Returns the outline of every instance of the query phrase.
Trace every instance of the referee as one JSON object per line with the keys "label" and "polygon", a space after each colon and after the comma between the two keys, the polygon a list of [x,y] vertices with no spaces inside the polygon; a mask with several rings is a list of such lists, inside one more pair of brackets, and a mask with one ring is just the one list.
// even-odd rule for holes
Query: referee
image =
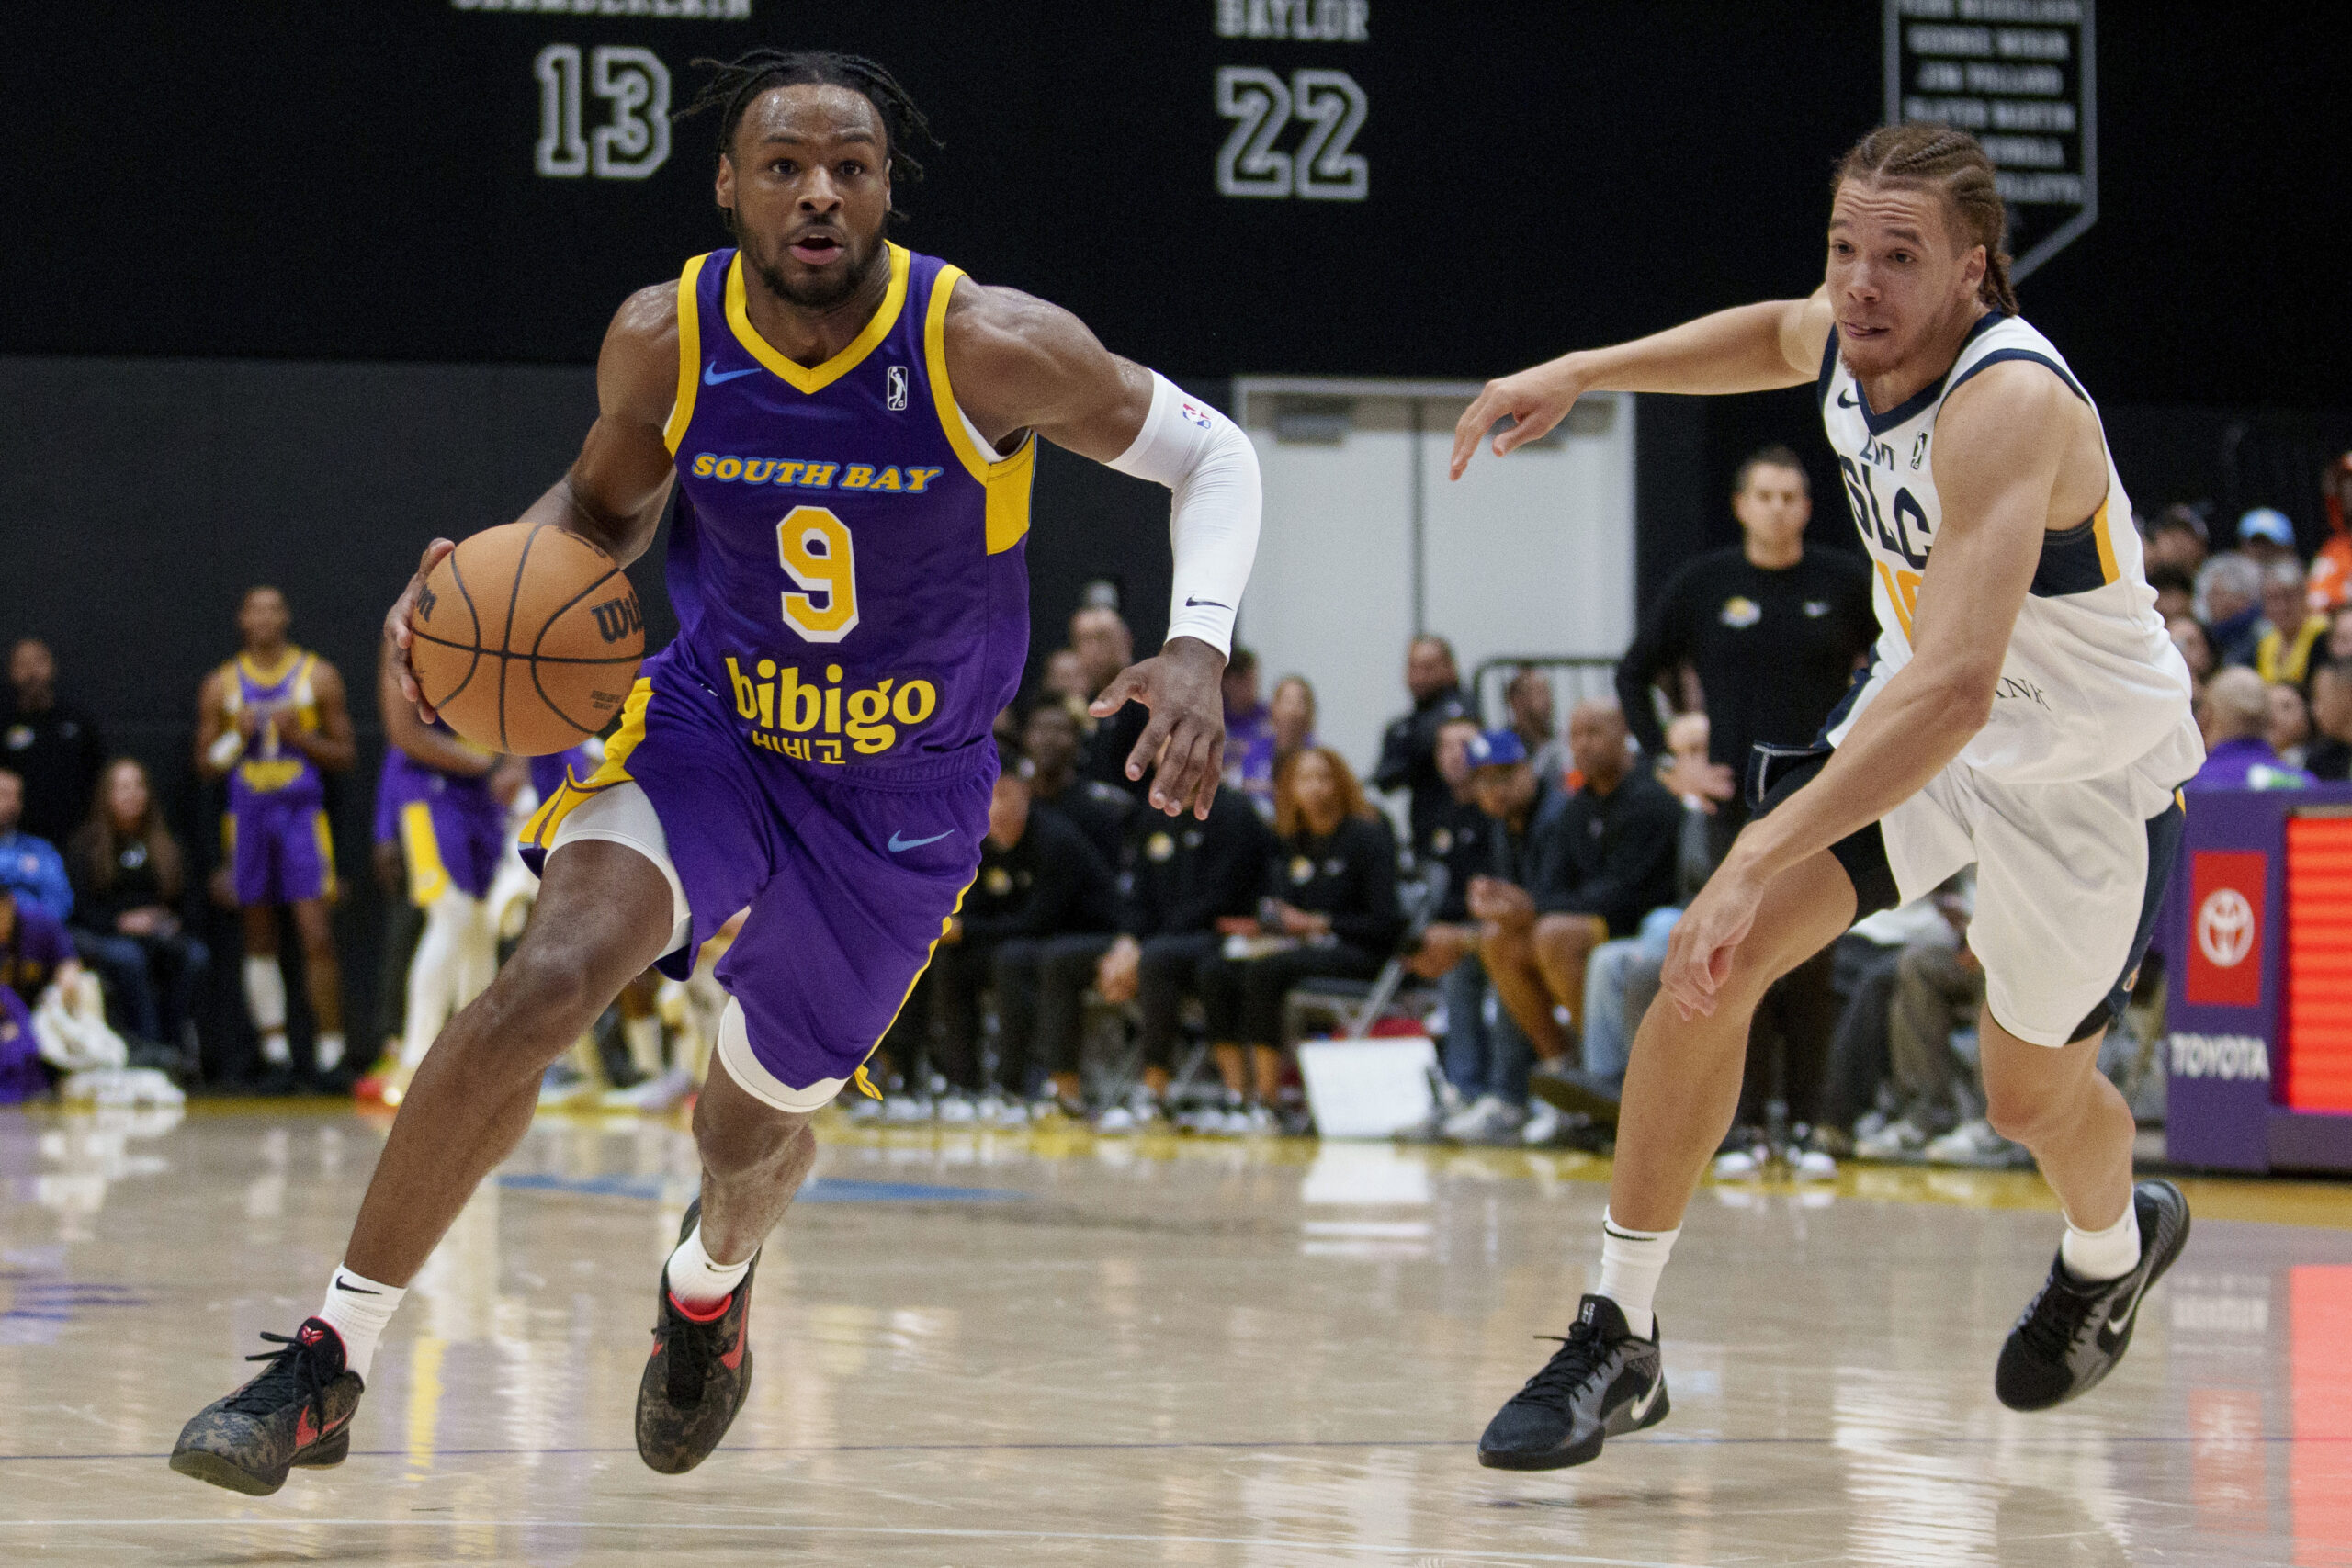
{"label": "referee", "polygon": [[1617,687],[1627,725],[1648,756],[1658,760],[1669,755],[1651,688],[1687,663],[1696,671],[1710,727],[1710,776],[1676,784],[1712,799],[1710,858],[1719,863],[1748,815],[1741,784],[1753,745],[1810,746],[1877,635],[1868,564],[1857,553],[1805,550],[1803,536],[1812,511],[1807,475],[1794,451],[1773,444],[1748,457],[1738,468],[1731,505],[1744,535],[1743,545],[1694,558],[1668,583],[1615,671]]}

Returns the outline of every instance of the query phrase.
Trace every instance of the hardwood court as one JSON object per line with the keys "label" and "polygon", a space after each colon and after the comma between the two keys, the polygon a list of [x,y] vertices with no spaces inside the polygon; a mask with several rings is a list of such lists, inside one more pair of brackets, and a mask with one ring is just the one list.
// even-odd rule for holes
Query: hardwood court
{"label": "hardwood court", "polygon": [[2044,1270],[2057,1233],[2036,1179],[1854,1170],[1829,1190],[1703,1190],[1660,1299],[1674,1416],[1581,1471],[1516,1476],[1477,1469],[1471,1445],[1493,1409],[1540,1363],[1589,1277],[1606,1168],[1585,1157],[1169,1139],[1123,1145],[1081,1134],[839,1134],[759,1274],[751,1326],[758,1375],[729,1442],[696,1472],[665,1480],[639,1465],[629,1427],[659,1263],[695,1179],[690,1142],[674,1124],[546,1120],[435,1258],[384,1343],[346,1464],[256,1501],[191,1483],[163,1462],[182,1419],[246,1374],[241,1359],[316,1306],[381,1134],[349,1112],[245,1107],[170,1118],[1,1115],[0,1562],[635,1564],[689,1551],[697,1563],[1327,1565],[1331,1564],[2352,1564],[2352,1188],[2194,1182],[2190,1250],[2148,1302],[2132,1356],[2102,1389],[2052,1416],[2011,1416],[1992,1396],[1996,1347]]}

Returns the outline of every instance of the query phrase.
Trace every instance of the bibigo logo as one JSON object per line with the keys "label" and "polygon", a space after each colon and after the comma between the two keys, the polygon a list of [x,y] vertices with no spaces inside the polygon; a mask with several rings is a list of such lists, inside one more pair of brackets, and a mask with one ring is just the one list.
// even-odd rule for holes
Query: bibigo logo
{"label": "bibigo logo", "polygon": [[2198,911],[2197,939],[2204,956],[2217,967],[2231,968],[2245,961],[2253,948],[2256,925],[2255,913],[2247,898],[2233,887],[2222,887],[2210,894]]}

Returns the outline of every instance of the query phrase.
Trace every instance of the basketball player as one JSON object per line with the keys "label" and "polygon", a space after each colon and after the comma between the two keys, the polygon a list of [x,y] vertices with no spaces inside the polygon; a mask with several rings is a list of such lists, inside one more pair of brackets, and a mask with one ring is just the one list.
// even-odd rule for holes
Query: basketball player
{"label": "basketball player", "polygon": [[[754,1261],[815,1157],[810,1117],[859,1077],[978,869],[996,772],[991,720],[1015,694],[1028,649],[1023,541],[1037,437],[1173,490],[1170,634],[1160,653],[1121,672],[1093,701],[1100,716],[1138,699],[1151,716],[1125,765],[1158,810],[1205,817],[1222,768],[1221,674],[1260,521],[1257,460],[1235,424],[1148,369],[1114,356],[1069,312],[888,243],[885,227],[928,126],[888,72],[858,57],[758,50],[720,69],[695,106],[719,111],[716,199],[738,241],[622,305],[599,359],[600,413],[572,469],[524,516],[577,532],[627,563],[642,552],[676,487],[668,575],[681,632],[645,669],[596,772],[543,806],[526,836],[545,866],[536,918],[489,990],[446,1028],[412,1082],[325,1302],[254,1382],[189,1421],[173,1468],[248,1494],[274,1492],[292,1466],[339,1462],[380,1329],[470,1192],[528,1129],[540,1075],[630,978],[658,959],[674,976],[738,909],[750,914],[716,974],[730,996],[695,1122],[704,1179],[658,1284],[654,1341],[637,1400],[637,1445],[653,1470],[683,1472],[709,1454],[744,1400],[752,1366],[744,1330]],[[388,616],[387,634],[404,649],[423,569]]]}
{"label": "basketball player", "polygon": [[277,907],[292,907],[315,1027],[315,1070],[324,1079],[340,1072],[345,1051],[339,966],[329,920],[335,886],[332,837],[324,807],[324,774],[350,768],[356,751],[343,679],[331,662],[288,641],[291,616],[285,596],[274,586],[256,586],[244,594],[237,618],[243,649],[207,677],[200,689],[196,761],[203,777],[229,779],[228,830],[235,895],[242,910],[244,992],[250,1017],[259,1035],[267,1083],[279,1089],[290,1085],[291,1061],[287,1034],[287,991],[278,954]]}
{"label": "basketball player", "polygon": [[419,1063],[449,1017],[485,988],[496,965],[496,942],[484,902],[506,846],[506,812],[492,784],[499,759],[462,739],[444,722],[426,723],[401,694],[391,647],[387,643],[379,685],[379,705],[388,743],[377,808],[379,831],[389,826],[401,846],[410,900],[424,915],[424,926],[407,972],[404,1032],[397,1062],[378,1087],[378,1099],[398,1106]]}
{"label": "basketball player", "polygon": [[2178,786],[2202,760],[2187,671],[2155,615],[2129,505],[2092,403],[2052,345],[2016,314],[1993,168],[1973,138],[1938,125],[1875,130],[1845,157],[1835,178],[1825,284],[1807,299],[1738,307],[1622,346],[1574,354],[1488,385],[1458,424],[1452,468],[1459,478],[1488,426],[1511,414],[1498,455],[1553,428],[1584,390],[1727,394],[1816,380],[1822,411],[1876,580],[1876,655],[1812,749],[1758,748],[1749,784],[1760,811],[1676,927],[1662,980],[1665,998],[1640,1024],[1626,1084],[1598,1281],[1561,1348],[1486,1429],[1478,1457],[1489,1467],[1545,1470],[1593,1460],[1606,1437],[1656,1424],[1668,1408],[1652,1299],[1689,1198],[1734,1114],[1751,1011],[1767,987],[1864,915],[1917,897],[1973,861],[1980,892],[1969,942],[1986,971],[1981,1063],[1992,1124],[2032,1150],[2067,1216],[2058,1258],[1999,1355],[1995,1389],[2012,1409],[2046,1409],[2097,1384],[2126,1350],[2143,1292],[2179,1254],[2189,1226],[2183,1196],[2166,1181],[2132,1182],[2132,1114],[2096,1066],[2099,1040],[2127,997],[2181,832]]}

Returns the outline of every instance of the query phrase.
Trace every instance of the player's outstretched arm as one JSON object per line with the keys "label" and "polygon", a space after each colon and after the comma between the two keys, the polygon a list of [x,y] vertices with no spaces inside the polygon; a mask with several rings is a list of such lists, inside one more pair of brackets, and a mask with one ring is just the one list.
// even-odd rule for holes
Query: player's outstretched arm
{"label": "player's outstretched arm", "polygon": [[1723,394],[1770,389],[1815,379],[1833,321],[1825,289],[1805,299],[1764,302],[1719,311],[1655,334],[1610,347],[1576,352],[1488,383],[1457,423],[1450,478],[1460,479],[1487,431],[1507,415],[1516,423],[1492,442],[1498,457],[1550,432],[1585,392],[1598,390],[1691,394]]}
{"label": "player's outstretched arm", "polygon": [[[677,396],[679,367],[675,282],[639,289],[616,313],[601,350],[597,368],[599,412],[579,457],[565,476],[524,513],[519,522],[553,524],[588,539],[626,567],[651,543],[674,478],[663,429]],[[457,547],[452,540],[436,537],[426,547],[413,577],[387,615],[384,630],[394,650],[393,670],[401,693],[428,726],[435,716],[424,701],[408,658],[413,606],[433,567]]]}
{"label": "player's outstretched arm", "polygon": [[1125,766],[1131,779],[1154,767],[1150,803],[1172,816],[1189,807],[1205,819],[1221,773],[1225,733],[1220,682],[1238,607],[1254,556],[1261,503],[1255,450],[1232,421],[1145,367],[1110,354],[1074,314],[1020,292],[958,282],[947,310],[946,349],[956,396],[968,416],[1001,450],[1024,429],[1122,471],[1169,486],[1173,494],[1170,532],[1175,560],[1169,635],[1160,653],[1118,674],[1092,705],[1097,716],[1109,716],[1129,699],[1145,703],[1151,718]]}
{"label": "player's outstretched arm", "polygon": [[1771,814],[1745,829],[1723,863],[1675,929],[1660,983],[1685,1014],[1710,1011],[1770,878],[1879,819],[1928,784],[1988,721],[2009,639],[2032,581],[2083,407],[2055,378],[2037,366],[2017,363],[1992,367],[1952,395],[1939,416],[1933,473],[1944,509],[1917,593],[1910,630],[1915,655],[1866,707],[1820,773]]}

